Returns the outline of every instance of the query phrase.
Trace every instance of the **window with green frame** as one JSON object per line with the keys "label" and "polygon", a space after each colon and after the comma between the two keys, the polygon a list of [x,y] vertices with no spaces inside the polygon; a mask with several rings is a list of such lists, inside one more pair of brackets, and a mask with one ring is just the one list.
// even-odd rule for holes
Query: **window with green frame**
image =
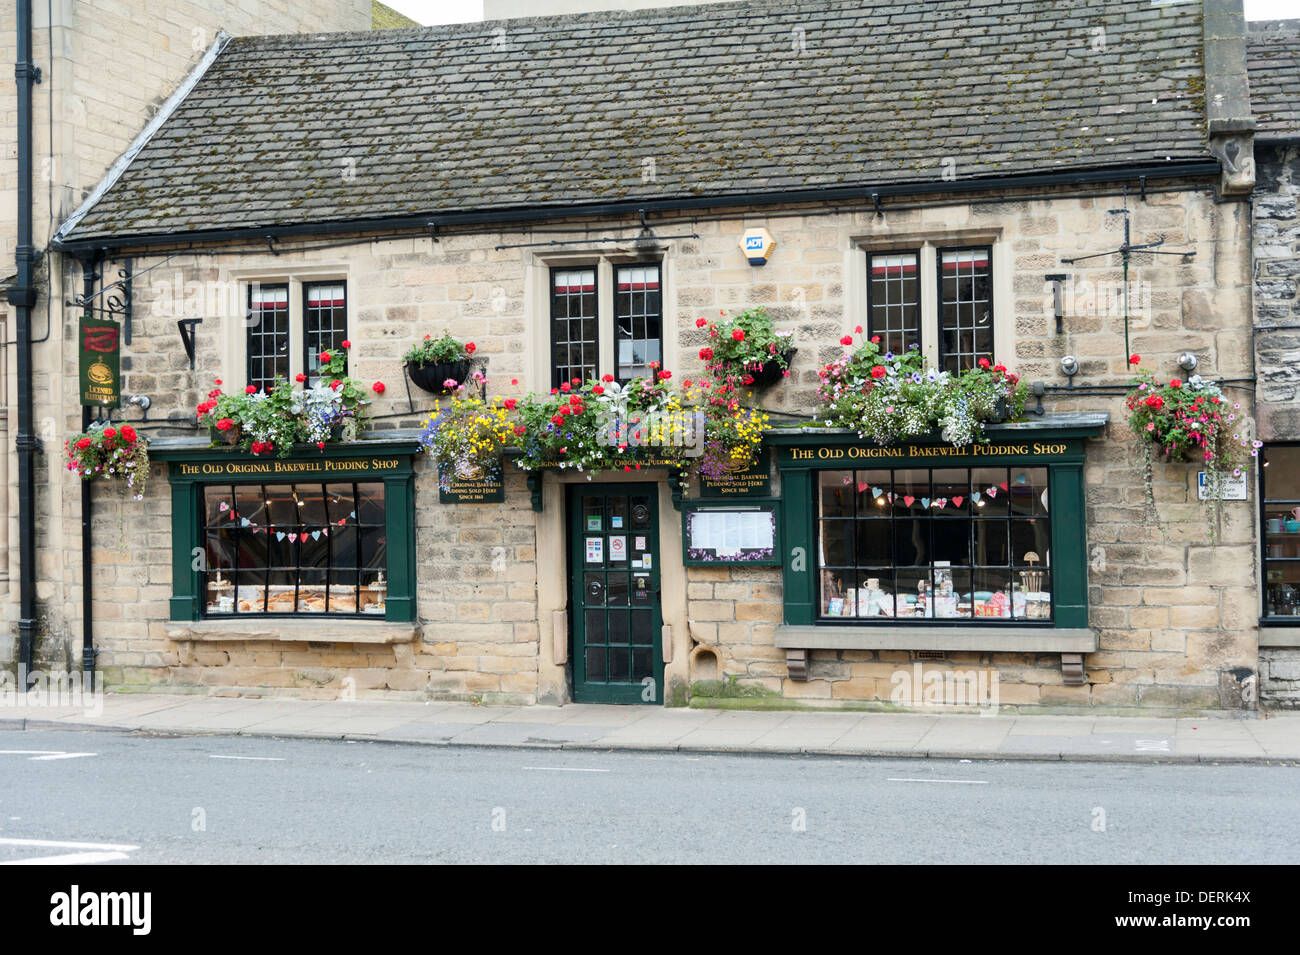
{"label": "window with green frame", "polygon": [[912,622],[942,620],[976,622],[1048,622],[1052,616],[1052,549],[1046,467],[993,467],[819,470],[815,493],[819,618]]}
{"label": "window with green frame", "polygon": [[253,616],[317,616],[408,621],[415,619],[415,540],[413,456],[419,446],[410,441],[366,440],[334,445],[321,455],[269,459],[222,449],[151,448],[151,458],[170,463],[173,592],[170,617],[174,621],[245,618]]}
{"label": "window with green frame", "polygon": [[1089,560],[1084,485],[1085,439],[1097,436],[1104,426],[1104,416],[1084,416],[1066,427],[991,429],[990,443],[973,448],[920,444],[888,449],[865,445],[855,434],[831,434],[812,444],[807,433],[770,434],[780,475],[784,624],[793,627],[965,627],[977,630],[1031,627],[1070,631],[1087,629]]}

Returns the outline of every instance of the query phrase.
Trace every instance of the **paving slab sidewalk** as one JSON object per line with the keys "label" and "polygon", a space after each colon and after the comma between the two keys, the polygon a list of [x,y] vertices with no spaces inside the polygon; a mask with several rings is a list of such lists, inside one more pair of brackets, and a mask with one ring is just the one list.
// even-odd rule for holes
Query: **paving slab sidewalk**
{"label": "paving slab sidewalk", "polygon": [[587,705],[513,707],[444,702],[406,702],[382,700],[320,701],[109,693],[99,713],[76,707],[17,707],[0,710],[0,729],[90,729],[190,735],[207,734],[365,740],[424,745],[530,747],[556,749],[714,752],[798,755],[1225,763],[1300,763],[1300,713],[1271,713],[1258,716],[1154,717],[991,715],[960,713],[875,713],[820,711],[752,711]]}

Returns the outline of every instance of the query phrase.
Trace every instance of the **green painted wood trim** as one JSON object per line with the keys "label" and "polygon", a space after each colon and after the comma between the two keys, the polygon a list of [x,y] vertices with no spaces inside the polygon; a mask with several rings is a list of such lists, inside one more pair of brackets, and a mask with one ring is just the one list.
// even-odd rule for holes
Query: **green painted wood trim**
{"label": "green painted wood trim", "polygon": [[815,579],[814,570],[815,536],[811,471],[804,469],[782,470],[781,481],[782,499],[787,503],[778,510],[779,523],[778,532],[782,542],[784,622],[791,625],[813,624],[815,617]]}
{"label": "green painted wood trim", "polygon": [[415,542],[415,517],[413,495],[413,475],[385,477],[385,515],[388,562],[388,586],[385,620],[405,622],[414,620],[416,611],[415,587],[416,569]]}
{"label": "green painted wood trim", "polygon": [[150,444],[150,459],[156,462],[256,462],[293,461],[297,462],[344,458],[362,458],[373,456],[416,455],[420,450],[419,441],[411,439],[392,440],[362,440],[327,444],[323,451],[309,445],[296,446],[293,453],[284,458],[273,455],[255,455],[226,447],[201,446],[195,445],[158,447],[156,442]]}
{"label": "green painted wood trim", "polygon": [[[385,533],[388,546],[386,621],[409,622],[416,620],[416,560],[415,555],[414,456],[419,450],[418,442],[406,441],[364,441],[328,446],[323,455],[317,450],[281,459],[235,452],[222,448],[170,448],[150,458],[168,461],[172,501],[172,564],[173,594],[168,603],[171,621],[195,621],[201,619],[201,574],[194,556],[203,554],[204,544],[199,535],[199,506],[203,486],[212,482],[222,484],[331,481],[383,482],[385,489]],[[181,465],[212,463],[263,463],[281,461],[293,464],[371,458],[398,459],[398,465],[379,473],[352,468],[333,470],[323,476],[313,471],[272,473],[224,474],[182,474]]]}
{"label": "green painted wood trim", "polygon": [[1055,557],[1052,574],[1054,625],[1059,628],[1086,628],[1088,624],[1087,581],[1087,551],[1083,469],[1081,465],[1054,465],[1048,472],[1049,500],[1052,509],[1051,530],[1053,553]]}
{"label": "green painted wood trim", "polygon": [[169,619],[173,621],[192,621],[200,619],[200,575],[195,558],[195,549],[202,556],[203,552],[199,537],[198,485],[192,482],[171,484],[172,530],[172,570],[173,594],[169,601],[170,610]]}
{"label": "green painted wood trim", "polygon": [[[595,484],[569,484],[566,489],[566,524],[569,541],[569,616],[571,629],[570,655],[575,701],[585,703],[606,703],[660,705],[665,704],[664,679],[665,666],[661,636],[663,624],[661,586],[662,556],[659,519],[658,485],[646,483],[623,483]],[[651,529],[647,534],[655,563],[651,570],[650,585],[655,595],[652,608],[652,658],[656,692],[654,701],[642,700],[642,685],[586,683],[585,632],[582,573],[585,566],[585,528],[582,521],[581,497],[585,495],[628,496],[641,493],[649,498],[652,514]],[[635,536],[630,526],[626,531],[628,536]],[[601,534],[606,535],[613,529],[607,527]]]}

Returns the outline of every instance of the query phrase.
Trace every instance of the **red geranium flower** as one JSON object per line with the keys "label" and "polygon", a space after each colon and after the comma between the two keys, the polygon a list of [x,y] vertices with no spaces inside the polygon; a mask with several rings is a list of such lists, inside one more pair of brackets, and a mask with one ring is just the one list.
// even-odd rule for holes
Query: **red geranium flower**
{"label": "red geranium flower", "polygon": [[322,365],[329,363],[332,359],[328,351],[324,351],[320,353],[319,360]]}
{"label": "red geranium flower", "polygon": [[514,433],[519,436],[523,436],[526,432],[525,426],[519,425],[514,428]]}
{"label": "red geranium flower", "polygon": [[582,403],[582,399],[580,395],[575,394],[570,396],[569,401],[570,405],[579,405]]}
{"label": "red geranium flower", "polygon": [[1182,383],[1177,379],[1172,379],[1170,382],[1170,387],[1175,388],[1180,388]]}
{"label": "red geranium flower", "polygon": [[386,389],[385,384],[381,381],[377,381],[372,385],[372,389],[378,394],[382,394]]}
{"label": "red geranium flower", "polygon": [[504,401],[504,407],[508,410],[514,410],[517,404],[517,400],[513,398],[509,398]]}
{"label": "red geranium flower", "polygon": [[605,383],[610,383],[615,380],[612,374],[608,373],[602,376],[601,381]]}
{"label": "red geranium flower", "polygon": [[80,450],[85,450],[91,447],[93,442],[87,437],[83,437],[77,442],[76,447]]}
{"label": "red geranium flower", "polygon": [[223,431],[229,430],[234,424],[233,420],[229,418],[223,418],[218,421],[216,425],[217,429]]}
{"label": "red geranium flower", "polygon": [[246,394],[255,394],[258,390],[255,385],[251,384],[245,387]]}
{"label": "red geranium flower", "polygon": [[737,328],[732,331],[732,339],[738,342],[743,341],[745,337],[745,333],[743,329]]}
{"label": "red geranium flower", "polygon": [[129,425],[123,425],[120,431],[121,436],[126,442],[133,443],[137,438],[137,434],[133,427]]}
{"label": "red geranium flower", "polygon": [[672,375],[671,371],[663,370],[658,373],[659,379],[665,381],[671,379]]}
{"label": "red geranium flower", "polygon": [[874,365],[871,370],[871,374],[874,379],[879,379],[885,376],[887,372],[883,365]]}
{"label": "red geranium flower", "polygon": [[341,344],[341,347],[345,349],[349,349],[353,346],[349,339],[344,339]]}
{"label": "red geranium flower", "polygon": [[879,344],[880,340],[880,336],[876,335],[871,338],[871,342],[874,344]]}
{"label": "red geranium flower", "polygon": [[847,346],[852,345],[853,339],[851,335],[845,335],[840,340],[842,345]]}
{"label": "red geranium flower", "polygon": [[855,334],[860,334],[864,331],[861,325],[859,325],[855,327]]}
{"label": "red geranium flower", "polygon": [[701,317],[696,320],[696,327],[700,328],[704,327],[707,323],[707,319]]}
{"label": "red geranium flower", "polygon": [[979,368],[988,369],[991,364],[988,358],[981,357],[978,361]]}
{"label": "red geranium flower", "polygon": [[709,360],[714,357],[713,350],[708,347],[700,348],[699,357],[703,360]]}
{"label": "red geranium flower", "polygon": [[606,389],[601,385],[593,385],[592,392],[597,395],[602,395]]}
{"label": "red geranium flower", "polygon": [[105,428],[103,433],[105,439],[111,439],[117,436],[117,430],[111,427],[107,427],[109,428]]}
{"label": "red geranium flower", "polygon": [[569,382],[563,382],[560,386],[560,391],[567,393],[571,391],[571,386]]}
{"label": "red geranium flower", "polygon": [[559,414],[557,414],[552,416],[551,421],[554,425],[558,427],[563,425],[564,421],[563,417]]}
{"label": "red geranium flower", "polygon": [[1160,410],[1163,406],[1164,403],[1162,398],[1158,395],[1152,395],[1148,396],[1145,400],[1145,404],[1149,407],[1155,410]]}
{"label": "red geranium flower", "polygon": [[295,380],[300,383],[306,382],[306,375],[300,372],[295,376]]}
{"label": "red geranium flower", "polygon": [[476,346],[474,342],[470,342],[465,345],[465,349],[467,353],[471,354],[475,352]]}
{"label": "red geranium flower", "polygon": [[1140,355],[1135,353],[1130,356],[1128,361],[1130,365],[1138,365],[1140,362]]}

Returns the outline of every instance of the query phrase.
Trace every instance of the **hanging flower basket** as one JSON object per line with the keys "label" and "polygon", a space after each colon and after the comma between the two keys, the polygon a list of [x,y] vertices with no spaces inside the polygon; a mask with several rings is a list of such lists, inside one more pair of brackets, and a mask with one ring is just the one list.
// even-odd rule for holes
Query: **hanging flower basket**
{"label": "hanging flower basket", "polygon": [[752,377],[751,387],[756,390],[768,388],[784,379],[785,373],[798,350],[792,347],[782,352],[780,361],[768,361],[749,372]]}
{"label": "hanging flower basket", "polygon": [[447,387],[445,383],[449,380],[455,381],[458,385],[465,382],[469,375],[471,364],[469,359],[450,362],[435,362],[423,364],[411,361],[406,363],[406,369],[413,384],[424,391],[435,394],[450,394],[455,387]]}
{"label": "hanging flower basket", "polygon": [[65,443],[66,467],[84,480],[121,481],[129,495],[138,501],[143,498],[149,470],[148,441],[129,424],[92,423],[87,431],[74,435]]}

